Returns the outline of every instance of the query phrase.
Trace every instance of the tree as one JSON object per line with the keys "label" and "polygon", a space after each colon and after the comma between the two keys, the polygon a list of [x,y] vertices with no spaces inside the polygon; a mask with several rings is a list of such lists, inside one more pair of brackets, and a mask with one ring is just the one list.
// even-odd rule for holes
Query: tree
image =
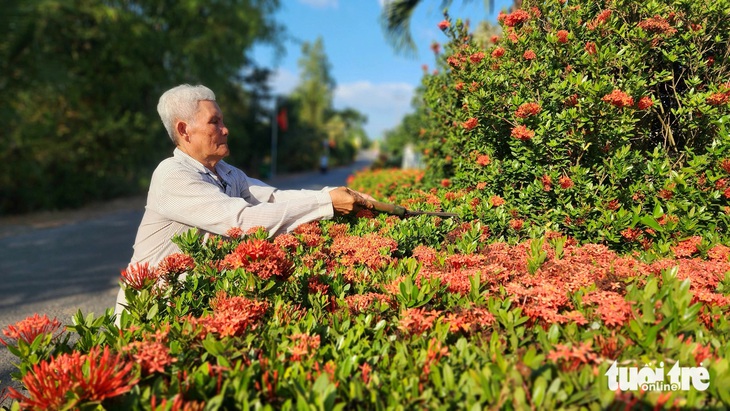
{"label": "tree", "polygon": [[[397,51],[406,52],[413,52],[416,48],[410,33],[410,21],[414,11],[424,0],[389,0],[385,2],[381,16],[381,23],[385,31],[386,37]],[[494,9],[494,0],[483,0],[486,9],[490,11]],[[441,0],[441,8],[447,8],[452,4],[454,0]],[[463,0],[467,2],[473,0]]]}
{"label": "tree", "polygon": [[[4,3],[4,20],[0,26],[0,90],[6,98],[0,100],[0,120],[4,124],[0,152],[0,213],[77,206],[91,200],[113,197],[145,189],[151,170],[160,159],[170,154],[171,146],[157,117],[155,107],[161,91],[183,82],[206,84],[218,93],[226,112],[243,112],[256,106],[250,102],[251,90],[261,83],[251,83],[240,73],[253,66],[247,54],[255,42],[276,43],[282,29],[271,19],[279,0],[220,0],[212,7],[208,1],[194,0],[183,2],[147,0],[70,1],[58,0],[17,0]],[[240,123],[236,130],[256,130],[258,119],[253,115]]]}
{"label": "tree", "polygon": [[323,131],[327,113],[331,109],[335,83],[330,73],[331,66],[325,53],[322,39],[320,36],[314,43],[304,42],[302,46],[302,56],[298,62],[300,69],[300,82],[293,93],[293,98],[299,101],[300,107],[300,116],[301,120],[315,128]]}

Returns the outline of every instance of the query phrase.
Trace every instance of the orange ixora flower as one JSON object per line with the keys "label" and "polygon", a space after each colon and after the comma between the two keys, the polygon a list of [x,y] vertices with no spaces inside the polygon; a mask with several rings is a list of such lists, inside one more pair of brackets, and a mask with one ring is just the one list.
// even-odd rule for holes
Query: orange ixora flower
{"label": "orange ixora flower", "polygon": [[438,23],[438,25],[439,29],[444,30],[450,27],[450,22],[447,20],[442,20],[442,21]]}
{"label": "orange ixora flower", "polygon": [[637,108],[640,110],[645,110],[653,106],[653,102],[651,98],[647,96],[642,96],[637,103]]}
{"label": "orange ixora flower", "polygon": [[485,58],[485,55],[482,51],[471,54],[469,57],[469,60],[473,63],[478,63],[483,59]]}
{"label": "orange ixora flower", "polygon": [[574,184],[572,180],[566,175],[564,175],[559,178],[559,184],[562,189],[568,189],[574,186]]}
{"label": "orange ixora flower", "polygon": [[536,53],[532,50],[528,50],[524,52],[523,57],[526,60],[531,60],[536,58]]}
{"label": "orange ixora flower", "polygon": [[672,27],[668,21],[659,15],[655,15],[654,17],[644,20],[637,25],[647,32],[664,34],[667,35],[673,35],[677,30],[673,27]]}
{"label": "orange ixora flower", "polygon": [[210,305],[213,310],[213,314],[199,318],[188,317],[188,321],[194,326],[201,325],[203,330],[199,336],[203,338],[209,333],[214,333],[221,337],[230,336],[239,336],[244,334],[248,330],[253,330],[257,328],[270,306],[268,302],[249,299],[241,296],[229,296],[224,292],[219,292],[213,300],[211,300]]}
{"label": "orange ixora flower", "polygon": [[14,325],[10,325],[2,331],[7,339],[0,338],[0,344],[5,346],[12,345],[17,345],[17,342],[21,340],[30,345],[39,335],[51,335],[55,338],[57,333],[61,327],[61,323],[54,317],[52,321],[47,315],[39,316],[37,313],[19,322]]}
{"label": "orange ixora flower", "polygon": [[586,52],[590,55],[594,55],[598,52],[597,51],[596,43],[588,41],[590,42],[586,42],[585,47]]}
{"label": "orange ixora flower", "polygon": [[281,279],[287,279],[293,270],[293,263],[287,257],[285,252],[277,245],[262,239],[248,239],[239,244],[235,250],[224,258],[223,265],[225,268],[232,269],[242,268],[257,275],[264,280],[274,277]]}
{"label": "orange ixora flower", "polygon": [[461,124],[464,129],[469,130],[473,129],[478,126],[478,122],[477,118],[473,117],[471,118],[470,118],[466,121]]}
{"label": "orange ixora flower", "polygon": [[430,330],[433,326],[440,312],[433,310],[429,311],[423,308],[412,308],[406,310],[402,313],[398,328],[405,333],[411,335],[420,335]]}
{"label": "orange ixora flower", "polygon": [[171,275],[176,274],[178,275],[193,270],[196,265],[194,259],[190,256],[180,253],[175,253],[165,257],[158,266],[158,270],[159,274]]}
{"label": "orange ixora flower", "polygon": [[501,197],[496,195],[492,195],[489,200],[492,206],[494,207],[498,207],[505,204],[507,202]]}
{"label": "orange ixora flower", "polygon": [[568,40],[569,32],[566,30],[558,30],[556,34],[556,35],[558,42],[564,44],[568,42]]}
{"label": "orange ixora flower", "polygon": [[730,101],[730,92],[726,92],[728,93],[714,93],[709,96],[706,98],[706,102],[711,105],[716,106],[724,105]]}
{"label": "orange ixora flower", "polygon": [[541,111],[541,106],[537,103],[530,102],[528,103],[524,103],[519,106],[515,113],[516,116],[520,118],[525,118],[536,115]]}
{"label": "orange ixora flower", "polygon": [[634,104],[634,99],[624,92],[618,89],[614,89],[612,92],[604,96],[601,100],[612,105],[618,108],[629,107]]}
{"label": "orange ixora flower", "polygon": [[177,361],[178,360],[170,355],[168,346],[166,344],[167,333],[158,331],[157,333],[148,335],[147,340],[131,342],[122,348],[122,352],[127,353],[134,361],[140,365],[144,373],[148,375],[156,372],[165,373],[165,367]]}
{"label": "orange ixora flower", "polygon": [[613,11],[607,9],[598,14],[595,19],[587,23],[586,27],[590,30],[594,30],[598,27],[606,23],[609,19]]}
{"label": "orange ixora flower", "polygon": [[491,55],[493,58],[498,58],[502,57],[505,53],[505,49],[501,47],[497,46],[492,52]]}
{"label": "orange ixora flower", "polygon": [[479,154],[475,162],[481,166],[486,166],[490,164],[491,162],[490,156],[486,154]]}
{"label": "orange ixora flower", "polygon": [[530,140],[535,136],[535,132],[529,129],[523,125],[519,125],[513,128],[511,132],[511,136],[519,140],[524,141]]}
{"label": "orange ixora flower", "polygon": [[519,9],[509,14],[504,17],[504,24],[509,27],[513,27],[517,25],[525,22],[530,19],[530,15],[524,10]]}

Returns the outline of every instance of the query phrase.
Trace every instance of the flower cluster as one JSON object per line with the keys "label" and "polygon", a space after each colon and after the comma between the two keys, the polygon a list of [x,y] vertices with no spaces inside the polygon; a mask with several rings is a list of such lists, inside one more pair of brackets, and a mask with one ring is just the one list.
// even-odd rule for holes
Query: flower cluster
{"label": "flower cluster", "polygon": [[523,125],[519,125],[514,127],[511,132],[511,136],[516,139],[523,141],[526,141],[531,139],[535,136],[535,132],[529,129]]}
{"label": "flower cluster", "polygon": [[287,257],[284,251],[277,245],[266,240],[249,238],[239,244],[233,252],[225,257],[222,264],[224,268],[233,269],[242,268],[257,275],[261,278],[266,280],[275,277],[279,279],[287,279],[293,270],[293,264]]}
{"label": "flower cluster", "polygon": [[248,330],[256,329],[266,313],[269,307],[269,303],[265,301],[258,301],[239,296],[229,297],[226,293],[222,292],[213,299],[210,304],[213,311],[212,315],[206,316],[200,318],[188,317],[189,322],[195,326],[201,325],[202,329],[199,337],[203,338],[209,333],[217,334],[221,337],[230,336],[238,336],[243,334]]}
{"label": "flower cluster", "polygon": [[124,346],[121,351],[126,354],[131,356],[134,361],[141,366],[143,372],[148,375],[157,372],[164,373],[165,367],[177,361],[177,359],[171,356],[167,344],[167,331],[159,330],[153,334],[149,333],[144,336],[143,340],[137,341],[133,341]]}
{"label": "flower cluster", "polygon": [[0,338],[0,344],[6,346],[10,345],[15,346],[20,340],[30,345],[39,335],[51,335],[54,339],[61,328],[61,323],[55,318],[49,319],[47,315],[39,316],[37,313],[19,322],[14,325],[10,325],[2,331],[7,339]]}
{"label": "flower cluster", "polygon": [[150,267],[149,263],[137,263],[129,265],[126,269],[121,271],[122,282],[128,286],[136,290],[141,290],[151,285],[156,283],[160,276],[159,272],[155,269]]}
{"label": "flower cluster", "polygon": [[654,17],[646,19],[638,23],[638,28],[639,27],[645,31],[653,33],[658,33],[666,35],[671,35],[675,34],[677,30],[673,27],[672,27],[668,21],[659,15],[655,15]]}
{"label": "flower cluster", "polygon": [[509,27],[513,27],[525,22],[530,19],[530,15],[524,10],[518,9],[511,13],[503,16],[503,21],[505,26]]}
{"label": "flower cluster", "polygon": [[515,113],[516,117],[525,118],[536,115],[541,111],[541,106],[537,103],[524,103],[519,106]]}
{"label": "flower cluster", "polygon": [[[102,348],[95,346],[86,355],[76,351],[61,355],[46,361],[41,361],[32,368],[21,380],[28,392],[27,396],[10,387],[10,398],[19,400],[21,408],[37,410],[62,409],[71,409],[83,402],[99,402],[128,392],[134,387],[138,380],[135,376],[133,369],[133,363],[124,361],[120,354],[112,354],[109,347]],[[66,404],[69,393],[73,393],[71,403]]]}
{"label": "flower cluster", "polygon": [[296,333],[288,337],[294,344],[288,348],[290,353],[292,361],[299,361],[310,357],[320,348],[320,335],[311,335],[304,333]]}
{"label": "flower cluster", "polygon": [[618,108],[629,107],[633,105],[634,101],[632,97],[628,95],[624,92],[618,89],[615,89],[610,93],[604,96],[601,100],[612,105]]}
{"label": "flower cluster", "polygon": [[157,269],[160,275],[177,275],[191,271],[195,268],[195,262],[192,257],[181,253],[175,253],[165,257],[158,265]]}
{"label": "flower cluster", "polygon": [[330,249],[331,254],[340,259],[340,263],[347,266],[364,265],[372,269],[382,268],[392,260],[392,253],[397,250],[397,244],[394,240],[372,233],[363,237],[353,236],[342,236],[335,239]]}

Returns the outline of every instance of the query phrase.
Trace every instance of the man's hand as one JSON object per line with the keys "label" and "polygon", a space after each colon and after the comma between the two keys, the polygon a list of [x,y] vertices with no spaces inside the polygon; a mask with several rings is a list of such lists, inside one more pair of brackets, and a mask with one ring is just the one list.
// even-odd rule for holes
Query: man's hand
{"label": "man's hand", "polygon": [[344,187],[339,187],[329,192],[333,205],[333,209],[336,215],[347,215],[352,213],[356,213],[361,210],[369,208],[368,205],[368,201],[374,200],[372,197],[366,194],[362,194]]}

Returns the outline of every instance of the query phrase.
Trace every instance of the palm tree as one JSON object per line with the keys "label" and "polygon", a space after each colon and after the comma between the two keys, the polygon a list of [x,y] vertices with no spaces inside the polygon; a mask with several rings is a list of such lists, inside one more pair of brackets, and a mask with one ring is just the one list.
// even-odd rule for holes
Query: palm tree
{"label": "palm tree", "polygon": [[[424,0],[385,0],[381,17],[381,22],[387,39],[396,50],[400,52],[412,53],[417,49],[410,33],[410,20],[415,9]],[[485,7],[490,13],[494,8],[494,0],[484,0]],[[446,8],[450,6],[453,0],[441,0],[441,7]],[[521,3],[521,0],[515,0],[514,3]],[[474,1],[472,0],[462,0],[465,1]]]}

